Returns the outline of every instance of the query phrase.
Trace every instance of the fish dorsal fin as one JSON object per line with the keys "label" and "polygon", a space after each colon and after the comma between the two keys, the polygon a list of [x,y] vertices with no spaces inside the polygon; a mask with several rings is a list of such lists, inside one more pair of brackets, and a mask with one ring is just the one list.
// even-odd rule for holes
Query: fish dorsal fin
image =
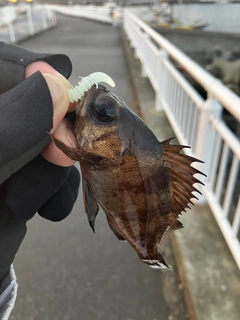
{"label": "fish dorsal fin", "polygon": [[87,213],[89,223],[94,233],[95,231],[95,220],[99,210],[99,207],[96,199],[91,190],[88,182],[83,178],[82,179],[83,198],[85,210],[86,214]]}
{"label": "fish dorsal fin", "polygon": [[192,193],[197,191],[200,195],[201,193],[199,190],[193,186],[196,182],[197,183],[204,185],[201,181],[194,177],[195,174],[205,174],[190,165],[194,162],[203,162],[195,158],[179,152],[185,148],[189,148],[188,146],[178,145],[171,145],[170,142],[173,138],[166,140],[161,142],[163,149],[162,160],[163,158],[164,167],[168,168],[169,177],[170,205],[171,214],[177,218],[179,214],[187,208],[189,203],[193,204],[191,200],[192,198],[199,199]]}

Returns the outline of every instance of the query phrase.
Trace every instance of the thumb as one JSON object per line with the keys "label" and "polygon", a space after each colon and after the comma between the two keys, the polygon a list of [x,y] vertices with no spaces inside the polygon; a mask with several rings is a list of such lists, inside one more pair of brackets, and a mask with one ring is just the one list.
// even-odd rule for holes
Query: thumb
{"label": "thumb", "polygon": [[[42,153],[42,155],[47,161],[55,164],[61,166],[65,167],[73,165],[76,162],[69,158],[55,145],[53,141],[48,145],[48,146]],[[74,132],[73,132],[71,124],[68,119],[65,118],[58,127],[54,133],[54,136],[58,139],[63,142],[68,146],[72,148],[77,148],[77,144]]]}
{"label": "thumb", "polygon": [[53,129],[52,127],[51,133],[55,132],[57,128],[63,119],[66,114],[69,110],[70,105],[70,101],[68,95],[68,90],[72,87],[70,83],[65,79],[65,81],[64,82],[55,76],[51,74],[43,74],[49,88],[52,99],[53,107]]}
{"label": "thumb", "polygon": [[[49,88],[52,99],[53,107],[53,127],[50,132],[54,134],[58,139],[62,141],[66,144],[71,147],[77,147],[76,140],[74,133],[68,120],[64,118],[67,112],[71,110],[72,107],[68,95],[68,90],[72,87],[70,83],[65,79],[63,81],[57,77],[51,74],[43,74]],[[62,166],[70,166],[74,164],[74,161],[69,158],[59,149],[56,146],[52,141],[42,153],[42,156],[48,161],[57,165]]]}

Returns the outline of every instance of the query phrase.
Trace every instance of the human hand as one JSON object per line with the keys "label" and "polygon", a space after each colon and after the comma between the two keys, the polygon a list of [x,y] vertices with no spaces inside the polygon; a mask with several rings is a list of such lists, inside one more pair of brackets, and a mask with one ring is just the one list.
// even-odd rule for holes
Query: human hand
{"label": "human hand", "polygon": [[[0,138],[1,152],[0,157],[0,184],[41,152],[46,160],[61,166],[71,166],[73,162],[51,143],[49,132],[54,132],[56,136],[60,136],[68,144],[75,145],[75,138],[69,124],[68,120],[63,119],[66,112],[74,111],[75,105],[69,103],[67,92],[66,88],[72,87],[67,79],[70,76],[72,68],[71,62],[67,56],[60,54],[49,54],[35,53],[14,45],[10,45],[0,41],[0,109],[1,113],[0,124],[2,139]],[[52,97],[48,94],[50,89],[51,93]],[[46,87],[49,83],[50,88]]]}
{"label": "human hand", "polygon": [[71,126],[65,115],[75,109],[75,105],[69,103],[67,91],[71,86],[67,79],[71,72],[71,63],[68,57],[61,55],[49,55],[34,53],[19,47],[0,42],[0,110],[1,114],[0,121],[0,144],[1,148],[0,157],[0,280],[8,270],[21,243],[26,233],[26,221],[33,217],[36,212],[46,219],[57,221],[64,219],[71,211],[77,197],[80,180],[80,176],[71,159],[67,158],[51,141],[49,131],[70,146],[76,146],[76,141]]}
{"label": "human hand", "polygon": [[[52,99],[53,105],[53,126],[50,133],[54,133],[55,137],[62,141],[67,145],[71,147],[77,147],[75,135],[72,129],[72,125],[68,119],[64,118],[66,114],[75,110],[76,108],[76,103],[70,103],[67,90],[72,87],[69,81],[58,72],[52,67],[44,61],[38,61],[32,63],[26,67],[25,78],[27,78],[33,74],[37,71],[40,71],[43,75],[46,81],[50,91]],[[42,153],[43,157],[48,161],[57,165],[62,166],[70,166],[74,164],[74,161],[69,158],[58,148],[57,148],[53,142],[51,142]]]}
{"label": "human hand", "polygon": [[[32,217],[37,211],[42,215],[53,220],[60,220],[68,213],[51,215],[43,213],[42,206],[46,209],[46,204],[65,182],[72,171],[78,183],[73,189],[74,193],[71,202],[72,206],[76,198],[79,182],[79,176],[71,166],[75,163],[59,150],[51,141],[50,132],[70,146],[76,146],[75,136],[68,119],[64,116],[69,112],[74,111],[76,104],[70,103],[67,90],[72,87],[67,79],[71,72],[72,66],[68,57],[60,54],[43,54],[31,52],[20,47],[0,42],[0,66],[1,70],[0,79],[0,109],[1,113],[0,124],[1,131],[0,138],[1,151],[0,156],[0,182],[1,190],[0,194],[11,213],[12,218],[19,221],[26,220]],[[59,203],[67,200],[63,197],[56,202],[55,206],[59,209]],[[30,194],[32,201],[28,199]]]}

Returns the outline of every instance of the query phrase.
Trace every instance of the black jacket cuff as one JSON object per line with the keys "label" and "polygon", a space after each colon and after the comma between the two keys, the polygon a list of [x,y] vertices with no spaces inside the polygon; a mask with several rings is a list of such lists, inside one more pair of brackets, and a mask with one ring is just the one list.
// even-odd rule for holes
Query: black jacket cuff
{"label": "black jacket cuff", "polygon": [[36,72],[31,76],[14,88],[0,96],[0,111],[1,115],[0,120],[0,184],[8,178],[12,174],[18,170],[24,165],[30,161],[37,155],[43,151],[45,147],[49,144],[51,140],[48,133],[51,129],[53,125],[53,110],[51,94],[44,78],[40,72]]}
{"label": "black jacket cuff", "polygon": [[60,73],[66,78],[70,77],[72,70],[72,65],[70,59],[66,55],[60,54],[51,54],[37,53],[30,51],[18,46],[12,44],[8,44],[0,41],[0,84],[1,82],[0,90],[0,94],[5,92],[13,88],[25,79],[25,70],[26,66],[33,62],[40,61],[45,61]]}

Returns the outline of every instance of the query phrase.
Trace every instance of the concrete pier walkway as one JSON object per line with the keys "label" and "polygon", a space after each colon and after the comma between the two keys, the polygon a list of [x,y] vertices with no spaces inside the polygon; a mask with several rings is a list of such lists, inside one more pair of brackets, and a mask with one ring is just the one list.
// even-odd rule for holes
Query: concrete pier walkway
{"label": "concrete pier walkway", "polygon": [[[118,241],[109,228],[103,212],[99,213],[96,223],[96,235],[90,230],[84,210],[80,191],[79,198],[70,216],[60,223],[52,223],[41,218],[37,214],[28,224],[28,233],[18,253],[14,264],[19,284],[19,290],[16,305],[10,318],[12,320],[186,320],[190,318],[184,300],[182,288],[177,272],[177,267],[169,239],[165,239],[161,251],[173,270],[166,270],[160,271],[149,268],[142,263],[129,245]],[[139,112],[136,96],[121,42],[120,30],[111,26],[81,19],[68,17],[58,16],[58,23],[57,27],[21,43],[23,47],[34,51],[64,53],[69,56],[73,64],[73,73],[70,80],[73,85],[77,84],[79,76],[84,76],[96,71],[103,71],[110,75],[116,82],[116,86],[113,90],[116,94],[124,98],[128,105]]]}

